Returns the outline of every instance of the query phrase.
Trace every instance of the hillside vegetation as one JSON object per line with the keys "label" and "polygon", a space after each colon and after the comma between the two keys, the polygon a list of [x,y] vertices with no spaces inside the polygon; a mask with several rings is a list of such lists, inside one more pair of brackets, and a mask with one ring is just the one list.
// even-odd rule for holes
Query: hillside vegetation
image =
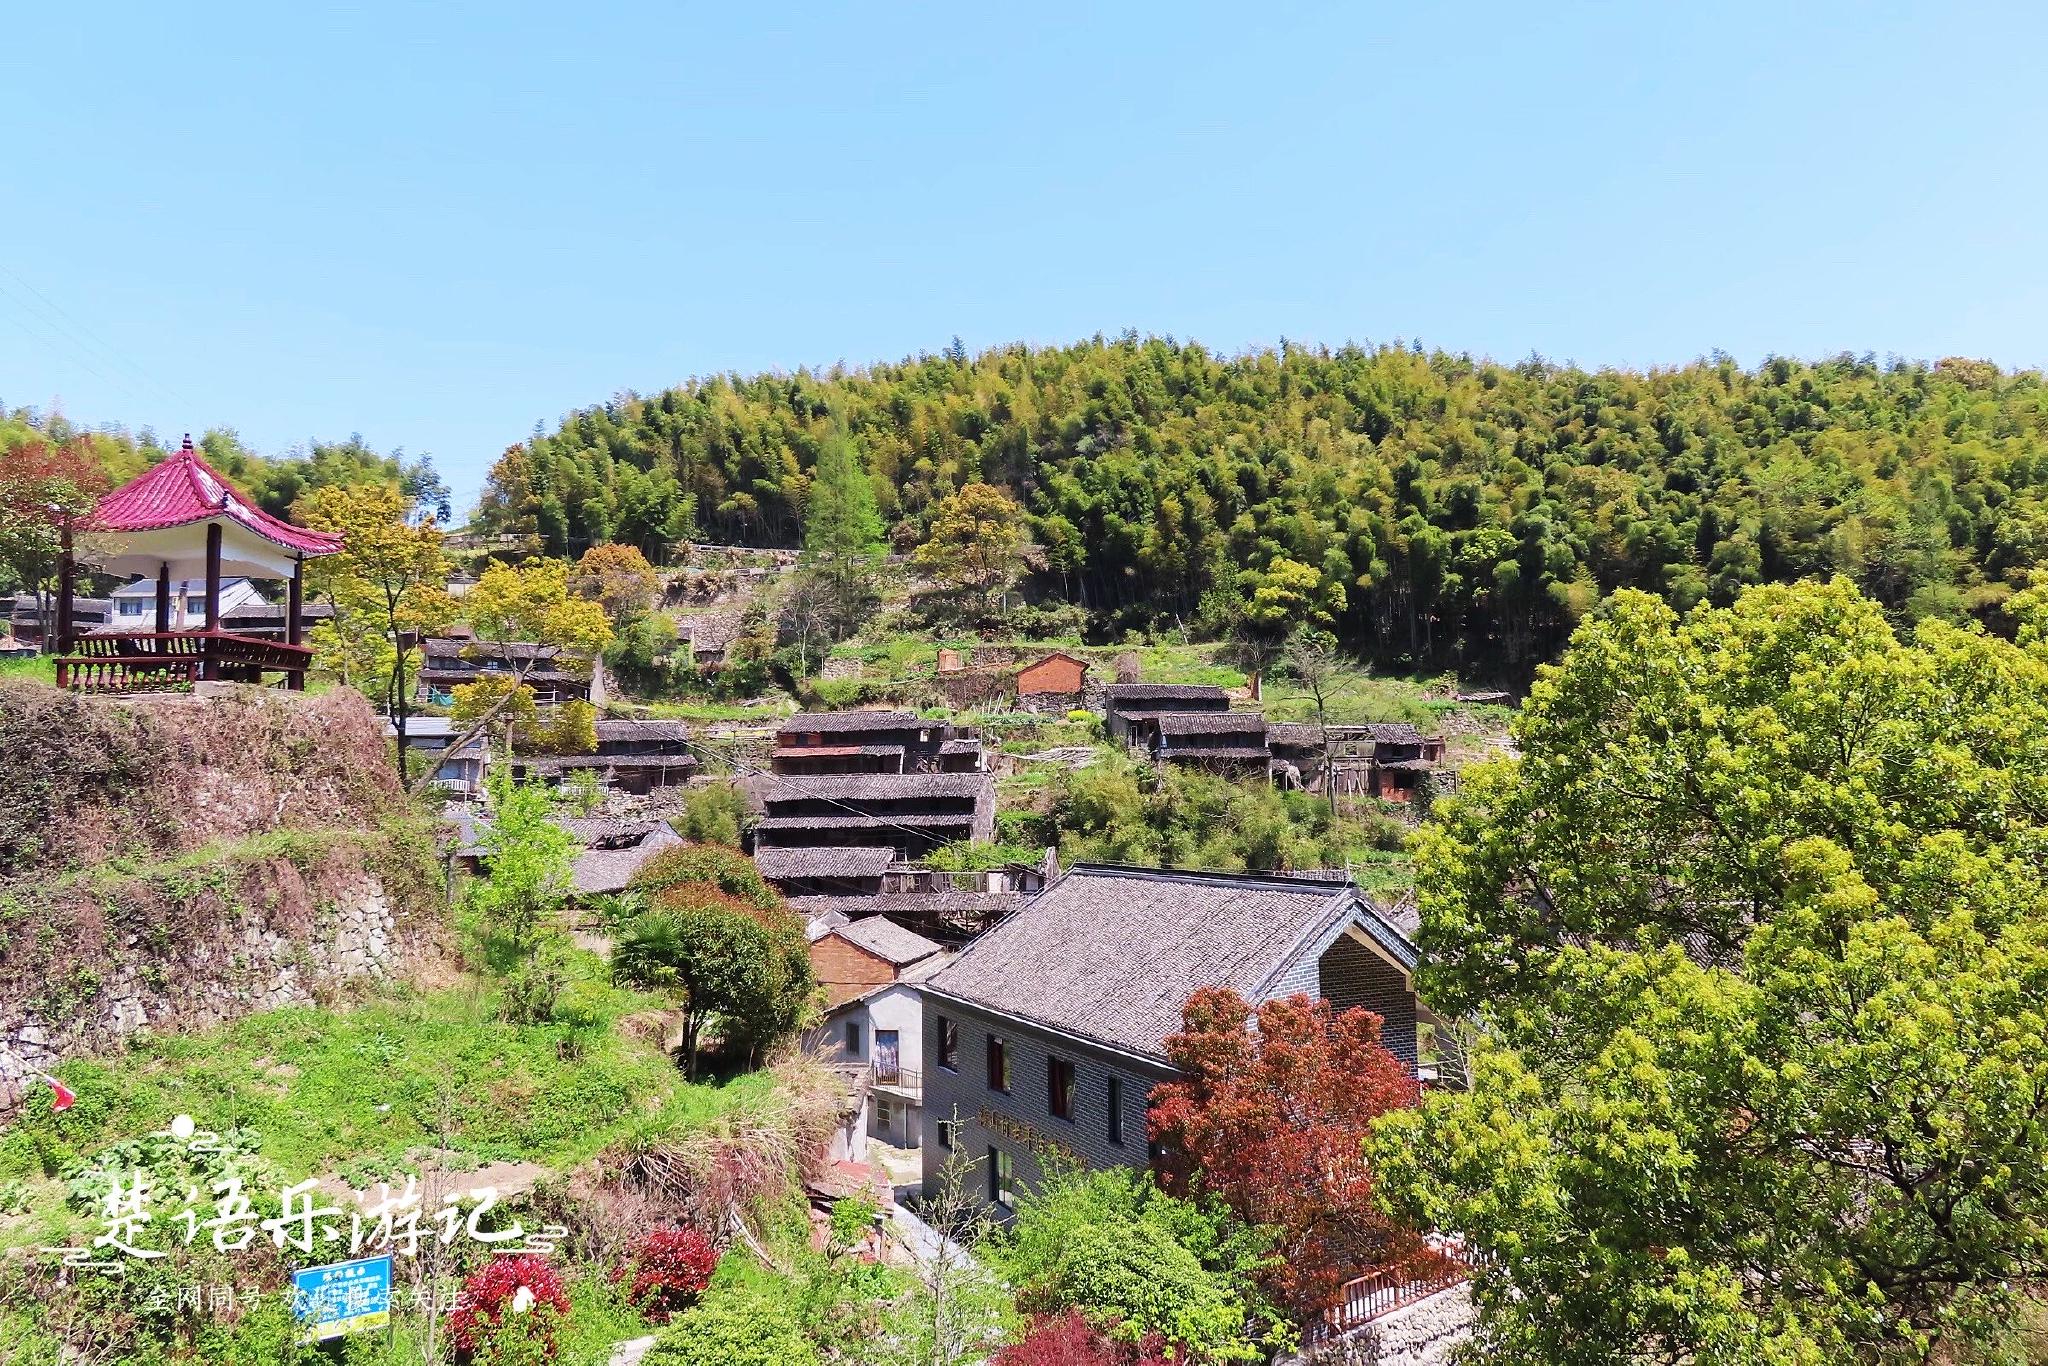
{"label": "hillside vegetation", "polygon": [[553,555],[614,539],[638,545],[659,563],[683,524],[710,541],[797,545],[816,457],[840,420],[856,440],[899,549],[921,541],[935,501],[975,480],[1007,486],[1024,502],[1041,555],[1032,590],[1086,606],[1096,637],[1177,623],[1222,631],[1269,566],[1282,556],[1317,569],[1345,645],[1377,660],[1518,672],[1552,653],[1600,595],[1624,586],[1654,591],[1678,606],[1729,601],[1744,585],[1844,573],[1898,619],[1978,617],[2002,629],[2001,601],[2048,552],[2048,389],[2040,376],[1975,361],[1771,360],[1750,371],[1723,357],[1651,372],[1589,371],[1533,359],[1511,366],[1399,346],[1267,350],[1226,359],[1188,342],[1131,336],[1055,348],[1004,346],[970,358],[963,349],[865,369],[702,379],[650,396],[626,393],[508,451],[493,469],[480,512],[482,529],[534,536]]}

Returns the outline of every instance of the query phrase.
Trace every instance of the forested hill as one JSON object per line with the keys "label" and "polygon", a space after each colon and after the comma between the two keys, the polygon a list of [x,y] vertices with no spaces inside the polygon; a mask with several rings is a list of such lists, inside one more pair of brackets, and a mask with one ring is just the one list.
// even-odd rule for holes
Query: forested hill
{"label": "forested hill", "polygon": [[[396,485],[425,512],[434,512],[443,522],[449,520],[449,491],[428,457],[408,458],[403,450],[379,454],[357,435],[338,442],[313,440],[284,454],[265,456],[250,449],[233,428],[212,428],[195,440],[204,459],[273,516],[288,517],[298,497],[321,486],[384,483]],[[178,435],[166,440],[149,428],[133,433],[119,426],[83,428],[62,415],[23,408],[10,410],[0,403],[0,459],[25,446],[38,443],[83,443],[99,464],[109,486],[124,482],[165,457],[180,444]]]}
{"label": "forested hill", "polygon": [[2013,583],[2048,558],[2048,390],[2041,375],[1975,361],[1773,360],[1752,371],[1723,358],[1645,373],[1581,370],[1534,360],[1510,367],[1399,347],[1263,351],[1225,360],[1196,345],[1129,337],[1057,348],[1003,347],[970,358],[962,349],[864,370],[714,378],[585,410],[504,455],[492,472],[480,516],[487,529],[536,533],[554,554],[617,538],[660,558],[680,531],[724,542],[796,544],[814,455],[836,419],[850,425],[900,542],[916,541],[933,501],[976,479],[1008,486],[1022,499],[1045,558],[1036,589],[1083,603],[1107,631],[1147,623],[1217,624],[1276,556],[1318,567],[1345,641],[1380,659],[1516,669],[1548,654],[1598,594],[1623,585],[1655,590],[1681,604],[1726,599],[1745,584],[1843,571],[1902,618],[1975,615],[1993,623]]}

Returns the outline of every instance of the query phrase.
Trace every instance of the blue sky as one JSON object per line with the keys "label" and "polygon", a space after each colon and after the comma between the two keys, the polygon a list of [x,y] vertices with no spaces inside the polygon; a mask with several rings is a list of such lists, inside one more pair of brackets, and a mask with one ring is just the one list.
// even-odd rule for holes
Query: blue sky
{"label": "blue sky", "polygon": [[1267,342],[1413,339],[1513,360],[1533,351],[1590,364],[1674,364],[1719,348],[1750,364],[1770,353],[1967,354],[2030,367],[2048,363],[2048,5],[1644,4],[716,5],[30,5],[9,14],[0,129],[11,207],[0,223],[0,401],[171,433],[232,424],[259,450],[358,431],[375,446],[431,453],[465,498],[501,449],[569,409],[704,373],[891,359],[948,343],[1055,342],[1130,328],[1196,339],[1226,353]]}

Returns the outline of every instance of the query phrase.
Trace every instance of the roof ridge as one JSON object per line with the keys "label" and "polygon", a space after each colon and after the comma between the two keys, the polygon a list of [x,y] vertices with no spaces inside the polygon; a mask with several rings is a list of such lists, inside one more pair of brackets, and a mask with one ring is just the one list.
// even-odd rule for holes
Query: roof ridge
{"label": "roof ridge", "polygon": [[1115,876],[1125,876],[1160,881],[1210,882],[1277,886],[1289,890],[1311,891],[1331,888],[1328,894],[1333,900],[1339,888],[1356,890],[1354,883],[1309,878],[1278,871],[1204,869],[1091,862],[1083,861],[1069,865],[1059,880],[1083,871]]}

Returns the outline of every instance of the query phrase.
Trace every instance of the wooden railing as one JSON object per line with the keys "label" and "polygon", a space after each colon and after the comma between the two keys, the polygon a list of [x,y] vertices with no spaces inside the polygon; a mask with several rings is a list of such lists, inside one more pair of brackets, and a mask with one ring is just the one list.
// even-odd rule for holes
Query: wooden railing
{"label": "wooden railing", "polygon": [[309,648],[261,638],[214,631],[177,632],[104,632],[75,638],[71,652],[56,660],[57,686],[84,692],[117,693],[187,689],[204,678],[260,683],[265,673],[283,674],[286,687],[301,689],[313,654]]}
{"label": "wooden railing", "polygon": [[1344,1284],[1335,1304],[1324,1311],[1321,1319],[1309,1325],[1305,1337],[1310,1344],[1331,1341],[1366,1325],[1384,1315],[1467,1281],[1470,1270],[1459,1256],[1429,1247]]}

